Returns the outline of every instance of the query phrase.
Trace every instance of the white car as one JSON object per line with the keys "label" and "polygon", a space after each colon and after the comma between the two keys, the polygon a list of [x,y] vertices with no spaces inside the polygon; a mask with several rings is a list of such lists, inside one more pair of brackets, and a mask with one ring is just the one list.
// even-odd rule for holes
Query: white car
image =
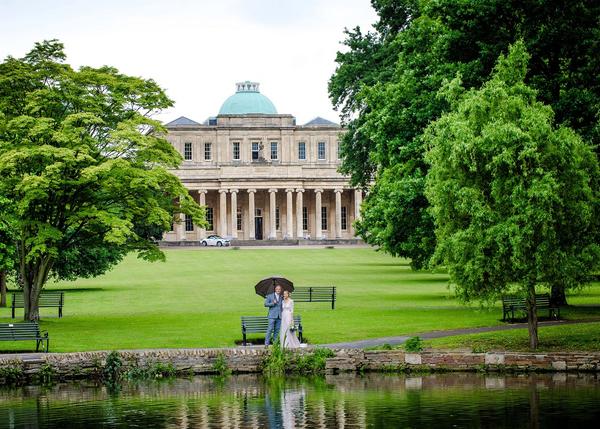
{"label": "white car", "polygon": [[217,235],[211,235],[201,240],[202,247],[203,246],[218,246],[216,247],[230,246],[230,240],[219,236]]}

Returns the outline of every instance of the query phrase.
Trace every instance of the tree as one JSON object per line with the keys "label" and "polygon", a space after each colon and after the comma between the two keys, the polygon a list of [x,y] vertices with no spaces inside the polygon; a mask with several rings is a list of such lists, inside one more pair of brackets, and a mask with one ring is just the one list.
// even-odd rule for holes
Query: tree
{"label": "tree", "polygon": [[[389,189],[392,179],[400,189],[426,178],[428,167],[424,160],[423,133],[427,125],[449,109],[449,105],[436,95],[445,79],[452,79],[458,71],[466,88],[477,88],[487,80],[498,56],[518,39],[522,39],[532,56],[526,82],[538,91],[538,98],[554,108],[557,123],[569,126],[595,147],[600,148],[600,58],[597,54],[600,37],[600,4],[592,0],[567,1],[563,0],[489,0],[469,1],[447,0],[380,0],[371,2],[380,17],[373,33],[347,32],[344,44],[349,49],[336,57],[338,66],[330,81],[329,92],[334,106],[340,110],[349,130],[341,140],[342,172],[351,175],[354,184],[368,186],[373,181],[386,180],[385,186],[374,186],[363,202],[363,219],[359,227],[362,237],[369,243],[378,245],[392,254],[413,259],[413,268],[420,268],[427,259],[423,252],[433,252],[434,226],[423,202],[424,197],[409,193],[392,200],[381,189]],[[380,220],[386,217],[402,224],[388,227],[385,235],[380,234],[382,227]]]}
{"label": "tree", "polygon": [[173,103],[154,81],[122,75],[113,67],[82,67],[76,71],[66,64],[62,44],[55,40],[40,42],[23,58],[8,57],[0,66],[0,221],[10,235],[15,251],[16,278],[24,290],[25,320],[38,320],[38,297],[49,277],[68,278],[97,275],[106,271],[130,251],[137,251],[139,257],[151,260],[165,259],[156,242],[162,231],[169,230],[175,211],[190,214],[197,223],[203,224],[203,211],[192,199],[181,183],[169,170],[177,167],[182,158],[163,136],[165,129],[150,116]]}
{"label": "tree", "polygon": [[460,296],[464,301],[494,299],[512,287],[518,288],[527,299],[530,348],[536,349],[538,342],[535,296],[537,288],[559,282],[568,287],[577,287],[587,280],[588,274],[600,262],[600,248],[594,238],[600,211],[600,189],[598,181],[598,161],[590,145],[572,130],[563,126],[555,127],[553,109],[536,100],[537,92],[525,84],[528,56],[523,42],[518,42],[511,48],[507,57],[500,56],[491,79],[479,89],[464,92],[459,77],[445,85],[443,93],[450,101],[451,109],[428,127],[424,138],[429,148],[426,157],[431,166],[427,179],[426,192],[436,224],[437,245],[433,261],[447,268]]}

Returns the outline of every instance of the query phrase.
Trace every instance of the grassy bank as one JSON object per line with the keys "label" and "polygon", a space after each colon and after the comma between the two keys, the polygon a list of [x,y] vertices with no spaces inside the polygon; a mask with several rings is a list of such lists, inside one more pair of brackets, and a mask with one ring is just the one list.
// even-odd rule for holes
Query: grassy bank
{"label": "grassy bank", "polygon": [[[457,336],[430,340],[423,342],[424,347],[438,349],[465,349],[477,352],[502,351],[529,351],[527,329],[507,331]],[[540,346],[538,351],[600,351],[600,323],[581,323],[583,324],[541,327],[539,331],[540,339]]]}
{"label": "grassy bank", "polygon": [[[233,346],[240,338],[240,315],[266,315],[261,298],[254,293],[253,285],[261,278],[277,273],[289,278],[298,286],[333,285],[338,286],[338,302],[333,312],[327,303],[296,303],[296,313],[302,315],[305,334],[310,343],[326,343],[415,333],[433,330],[496,325],[502,324],[500,306],[482,310],[476,305],[469,307],[461,305],[447,287],[447,275],[411,271],[408,262],[365,248],[315,249],[243,249],[237,250],[229,249],[167,250],[167,263],[146,263],[131,256],[109,273],[99,278],[52,284],[50,288],[67,290],[64,318],[58,319],[56,309],[42,309],[42,327],[51,334],[51,351],[73,351],[115,349]],[[569,299],[572,304],[600,304],[600,286],[596,285]],[[581,307],[563,312],[565,318],[583,318],[600,314],[598,309]],[[31,349],[27,342],[15,343],[0,343],[0,350]],[[0,309],[0,322],[10,322],[10,308]]]}

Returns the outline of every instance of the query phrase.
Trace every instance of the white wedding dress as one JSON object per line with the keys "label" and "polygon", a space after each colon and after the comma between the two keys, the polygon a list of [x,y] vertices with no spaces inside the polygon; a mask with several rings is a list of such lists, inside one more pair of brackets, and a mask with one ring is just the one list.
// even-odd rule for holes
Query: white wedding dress
{"label": "white wedding dress", "polygon": [[288,299],[288,303],[284,300],[282,304],[281,322],[280,335],[280,343],[283,348],[296,348],[300,347],[300,343],[296,335],[296,332],[289,329],[294,325],[293,318],[294,303],[292,299]]}

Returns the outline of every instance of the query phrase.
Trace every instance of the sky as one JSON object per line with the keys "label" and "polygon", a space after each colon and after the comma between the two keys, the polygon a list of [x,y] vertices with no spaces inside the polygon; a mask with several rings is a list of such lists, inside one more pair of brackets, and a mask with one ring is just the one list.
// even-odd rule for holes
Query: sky
{"label": "sky", "polygon": [[293,114],[300,125],[318,116],[338,122],[340,117],[333,109],[327,93],[327,83],[336,66],[335,60],[336,52],[343,49],[344,29],[359,26],[364,30],[369,30],[377,18],[368,0],[215,0],[211,1],[199,0],[97,0],[93,1],[73,0],[0,0],[0,58],[24,56],[38,41],[56,38],[64,43],[68,63],[75,67],[111,65],[126,74],[155,79],[175,103],[174,107],[164,111],[155,118],[165,122],[184,116],[199,122],[216,115],[223,101],[235,92],[235,82],[248,80],[259,82],[261,92],[272,100],[279,113]]}

